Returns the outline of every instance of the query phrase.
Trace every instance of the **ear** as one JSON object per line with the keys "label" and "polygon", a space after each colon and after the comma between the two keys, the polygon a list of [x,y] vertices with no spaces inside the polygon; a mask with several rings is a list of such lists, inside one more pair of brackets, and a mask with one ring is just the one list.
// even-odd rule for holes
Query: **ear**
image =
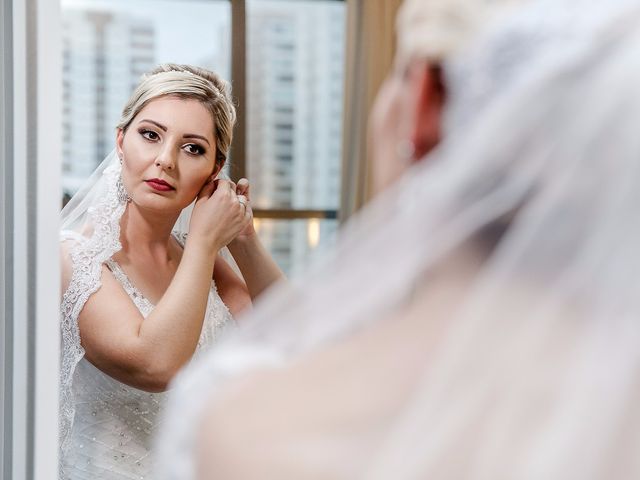
{"label": "ear", "polygon": [[123,149],[124,131],[120,128],[118,128],[116,132],[116,152],[119,157],[122,158],[123,154]]}
{"label": "ear", "polygon": [[410,85],[414,90],[416,102],[413,106],[414,110],[413,115],[414,120],[410,134],[410,138],[415,148],[414,161],[420,160],[440,142],[441,136],[442,117],[446,99],[446,90],[440,66],[426,63],[420,63],[410,70]]}
{"label": "ear", "polygon": [[224,166],[224,164],[225,162],[218,161],[216,160],[212,174],[212,178],[215,179],[218,175]]}

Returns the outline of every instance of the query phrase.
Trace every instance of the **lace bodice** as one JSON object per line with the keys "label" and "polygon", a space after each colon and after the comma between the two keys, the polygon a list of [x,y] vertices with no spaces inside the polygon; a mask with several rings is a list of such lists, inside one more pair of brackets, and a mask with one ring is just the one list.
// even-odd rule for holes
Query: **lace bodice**
{"label": "lace bodice", "polygon": [[[75,365],[70,394],[70,404],[73,409],[73,418],[63,443],[61,454],[61,479],[147,479],[151,469],[151,443],[167,393],[150,393],[125,385],[102,372],[83,357]],[[231,323],[231,315],[219,296],[214,282],[212,281],[202,330],[196,351],[196,356],[212,344],[226,326]],[[104,263],[145,318],[150,314],[154,306],[134,285],[120,266],[113,258],[108,258]],[[176,236],[179,242],[184,246],[184,237]]]}

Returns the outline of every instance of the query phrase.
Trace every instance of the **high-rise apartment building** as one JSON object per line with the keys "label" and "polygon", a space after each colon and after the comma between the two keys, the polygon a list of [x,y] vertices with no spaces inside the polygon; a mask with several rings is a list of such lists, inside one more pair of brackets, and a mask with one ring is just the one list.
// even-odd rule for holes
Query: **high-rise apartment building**
{"label": "high-rise apartment building", "polygon": [[[345,9],[343,2],[260,0],[247,2],[247,99],[247,163],[254,207],[262,209],[300,209],[337,210],[339,204],[343,89]],[[230,22],[217,17],[191,19],[189,26],[195,30],[210,29],[210,52],[202,56],[202,39],[191,49],[188,44],[189,34],[183,28],[173,29],[174,19],[169,13],[159,12],[149,21],[139,19],[122,9],[101,9],[93,7],[83,9],[63,8],[64,88],[64,159],[63,188],[66,194],[74,193],[114,145],[115,129],[122,107],[142,74],[154,66],[158,57],[164,62],[195,63],[214,70],[227,79],[230,75]],[[283,269],[289,272],[304,263],[317,244],[331,237],[337,228],[337,220],[263,220],[256,222],[261,237]],[[181,47],[171,49],[171,38],[179,34]],[[192,50],[199,53],[194,59]]]}
{"label": "high-rise apartment building", "polygon": [[[344,5],[327,2],[303,2],[262,1],[251,3],[248,16],[248,118],[248,166],[254,192],[253,204],[259,208],[296,209],[337,209],[339,204],[344,57]],[[286,269],[301,262],[315,246],[317,236],[331,235],[337,226],[335,221],[274,221],[261,222],[261,234],[281,265]]]}
{"label": "high-rise apartment building", "polygon": [[63,19],[63,90],[64,94],[63,109],[63,190],[65,194],[73,194],[77,189],[115,145],[115,126],[121,114],[121,109],[142,74],[155,65],[155,35],[153,27],[146,22],[123,15],[107,12],[65,9]]}

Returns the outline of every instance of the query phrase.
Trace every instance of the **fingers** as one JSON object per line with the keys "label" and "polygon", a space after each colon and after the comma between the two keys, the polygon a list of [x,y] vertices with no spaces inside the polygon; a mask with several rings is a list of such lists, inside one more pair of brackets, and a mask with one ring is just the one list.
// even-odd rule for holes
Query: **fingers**
{"label": "fingers", "polygon": [[231,186],[234,185],[232,181],[225,179],[219,179],[219,178],[214,181],[216,185],[216,189],[219,188],[226,188],[231,189]]}
{"label": "fingers", "polygon": [[237,184],[230,180],[217,178],[206,183],[205,187],[211,183],[213,186],[213,191],[220,189],[226,190],[227,189],[238,195],[243,195],[249,199],[249,195],[250,185],[249,181],[245,178],[240,179]]}
{"label": "fingers", "polygon": [[229,180],[221,179],[214,179],[211,177],[205,184],[200,191],[197,197],[197,200],[209,198],[214,192],[219,191],[223,192],[227,191],[231,193],[235,193],[237,187],[234,183]]}
{"label": "fingers", "polygon": [[249,199],[246,193],[248,189],[248,182],[245,178],[236,184],[228,179],[216,179],[206,183],[202,188],[191,217],[190,231],[197,232],[210,244],[216,248],[220,245],[226,245],[243,232],[247,232],[250,226],[253,214]]}
{"label": "fingers", "polygon": [[[213,181],[214,196],[213,194],[211,200],[217,203],[219,201],[237,203],[241,210],[239,213],[246,218],[252,216],[252,211],[250,205],[250,201],[247,195],[240,192],[248,192],[249,186],[248,180],[244,179],[240,180],[237,185],[232,181],[225,179],[217,179]],[[225,196],[227,200],[222,200]]]}
{"label": "fingers", "polygon": [[216,180],[218,185],[216,190],[220,190],[225,193],[231,193],[235,200],[242,205],[244,214],[248,213],[251,215],[250,199],[248,195],[250,186],[249,181],[245,178],[241,178],[237,184],[229,180]]}
{"label": "fingers", "polygon": [[248,200],[246,196],[244,195],[239,195],[238,194],[237,199],[240,204],[244,209],[244,213],[246,214],[248,209]]}
{"label": "fingers", "polygon": [[238,181],[237,185],[236,192],[239,195],[245,195],[248,199],[249,195],[249,190],[250,186],[249,181],[245,178],[243,178]]}
{"label": "fingers", "polygon": [[201,189],[197,196],[197,200],[201,200],[199,199],[205,198],[205,199],[210,197],[215,189],[216,189],[216,180],[215,182],[211,176],[210,178],[204,185]]}
{"label": "fingers", "polygon": [[213,182],[215,185],[214,191],[219,191],[222,193],[231,193],[235,194],[236,188],[236,184],[230,180],[222,179],[217,179]]}

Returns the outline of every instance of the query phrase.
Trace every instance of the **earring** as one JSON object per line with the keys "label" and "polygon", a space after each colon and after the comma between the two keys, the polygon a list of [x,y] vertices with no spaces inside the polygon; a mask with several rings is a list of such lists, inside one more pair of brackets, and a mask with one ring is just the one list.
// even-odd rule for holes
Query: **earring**
{"label": "earring", "polygon": [[131,202],[132,200],[125,188],[122,178],[122,172],[118,176],[116,183],[117,197],[119,202],[122,204]]}
{"label": "earring", "polygon": [[122,204],[131,202],[132,200],[128,193],[127,193],[122,180],[122,176],[120,175],[117,180],[116,184],[117,194],[118,201]]}
{"label": "earring", "polygon": [[[117,197],[120,203],[128,203],[132,201],[132,199],[127,192],[124,186],[122,179],[122,174],[120,171],[116,184],[117,193]],[[122,156],[118,155],[119,160],[121,167],[123,164],[123,160]]]}

